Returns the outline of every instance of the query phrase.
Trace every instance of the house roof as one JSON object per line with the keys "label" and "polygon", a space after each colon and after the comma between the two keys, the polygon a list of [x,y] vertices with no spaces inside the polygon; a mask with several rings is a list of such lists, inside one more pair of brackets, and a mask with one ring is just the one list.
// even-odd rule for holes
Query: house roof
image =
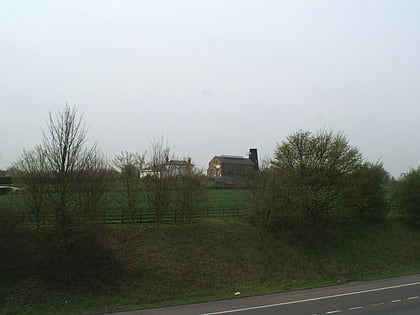
{"label": "house roof", "polygon": [[227,156],[223,155],[213,157],[219,159],[222,164],[228,164],[243,165],[247,165],[254,166],[254,163],[248,158],[241,157],[237,156]]}
{"label": "house roof", "polygon": [[191,164],[191,162],[184,160],[170,160],[170,161],[166,163],[169,165],[185,166]]}

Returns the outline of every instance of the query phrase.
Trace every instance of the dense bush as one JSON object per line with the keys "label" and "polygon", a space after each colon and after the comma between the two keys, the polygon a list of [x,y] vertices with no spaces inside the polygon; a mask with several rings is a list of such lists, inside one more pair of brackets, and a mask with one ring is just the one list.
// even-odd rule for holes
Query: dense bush
{"label": "dense bush", "polygon": [[412,224],[420,225],[420,166],[416,169],[412,169],[407,173],[403,174],[394,187],[393,194],[393,199],[402,209],[402,214],[406,215],[410,220]]}
{"label": "dense bush", "polygon": [[310,239],[321,235],[329,223],[341,222],[360,217],[372,220],[384,219],[388,210],[383,185],[387,175],[381,164],[375,164],[364,162],[357,148],[351,146],[343,134],[322,131],[316,134],[300,131],[290,136],[277,147],[270,167],[259,174],[254,180],[254,184],[251,190],[250,205],[255,223],[261,234],[270,227],[292,228],[300,234]]}
{"label": "dense bush", "polygon": [[371,221],[377,221],[384,220],[389,211],[390,207],[389,203],[386,197],[386,191],[383,184],[389,180],[389,176],[380,163],[373,164],[371,163],[363,163],[355,169],[353,173],[348,178],[346,185],[343,189],[342,199],[341,201],[343,205],[354,210],[352,212],[357,212],[360,218],[367,219]]}

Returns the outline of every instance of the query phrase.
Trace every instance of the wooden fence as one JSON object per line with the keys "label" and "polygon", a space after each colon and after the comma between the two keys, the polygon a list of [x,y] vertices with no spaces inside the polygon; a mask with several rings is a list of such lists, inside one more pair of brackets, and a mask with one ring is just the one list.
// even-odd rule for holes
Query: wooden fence
{"label": "wooden fence", "polygon": [[[107,224],[143,223],[149,223],[156,222],[156,215],[154,211],[142,209],[136,212],[133,217],[129,212],[107,210],[103,211],[103,216],[102,221]],[[197,209],[193,212],[192,219],[213,218],[220,218],[241,217],[246,215],[247,213],[246,209],[232,208],[203,208],[201,209]],[[167,210],[163,217],[163,222],[182,222],[183,216],[179,210]]]}
{"label": "wooden fence", "polygon": [[[145,209],[139,210],[134,214],[125,211],[108,209],[98,211],[93,221],[108,224],[131,224],[152,223],[156,222],[156,215],[154,211]],[[244,217],[248,213],[246,209],[234,208],[202,208],[194,211],[193,214],[192,219],[218,218],[223,218]],[[185,216],[183,217],[179,210],[169,210],[164,213],[163,220],[164,223],[178,222],[182,222],[183,219],[187,220]],[[29,214],[24,212],[22,215],[22,221],[31,224],[35,223],[34,219]],[[42,225],[47,225],[52,224],[54,217],[50,212],[43,220]]]}

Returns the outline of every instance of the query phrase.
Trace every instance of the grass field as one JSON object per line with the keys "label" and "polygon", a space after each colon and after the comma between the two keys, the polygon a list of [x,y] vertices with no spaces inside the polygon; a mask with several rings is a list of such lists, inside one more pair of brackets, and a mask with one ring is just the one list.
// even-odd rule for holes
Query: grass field
{"label": "grass field", "polygon": [[[205,191],[204,195],[204,199],[199,208],[213,208],[217,209],[224,208],[244,208],[247,200],[247,190],[241,189],[209,189]],[[106,209],[115,209],[121,211],[121,205],[120,201],[121,195],[114,193],[109,196],[110,201],[108,205],[106,205]],[[141,195],[139,207],[143,209],[147,209],[147,196],[145,192]],[[175,205],[172,205],[168,208],[173,209]]]}
{"label": "grass field", "polygon": [[[247,190],[241,189],[210,189],[205,190],[203,202],[198,206],[194,214],[196,218],[213,217],[229,217],[243,215],[246,210],[247,194]],[[107,197],[107,199],[103,206],[104,215],[103,218],[106,223],[111,223],[115,224],[122,223],[123,219],[123,211],[121,194],[115,193],[110,193]],[[147,222],[154,221],[154,213],[147,205],[147,196],[144,192],[140,197],[139,207],[142,213],[143,221]],[[13,205],[19,210],[23,209],[22,195],[17,194],[13,195],[4,195],[0,196],[0,204]],[[175,220],[176,214],[176,207],[173,202],[166,213],[165,221],[170,222]],[[140,210],[136,217],[138,222],[140,215]],[[123,222],[129,221],[126,217]]]}
{"label": "grass field", "polygon": [[21,236],[20,250],[27,253],[17,274],[11,278],[0,278],[0,314],[78,314],[122,310],[145,307],[234,297],[234,292],[240,291],[242,296],[330,284],[342,283],[348,281],[416,272],[420,272],[420,231],[407,226],[395,219],[379,224],[359,222],[352,225],[335,227],[328,242],[322,247],[307,246],[298,239],[272,232],[262,244],[258,242],[254,228],[240,219],[209,219],[196,221],[193,225],[164,224],[160,225],[109,225],[102,241],[112,248],[119,265],[117,276],[112,280],[98,287],[88,287],[80,285],[65,286],[43,279],[32,272],[36,260],[30,256],[37,254],[24,240],[37,238],[33,231]]}

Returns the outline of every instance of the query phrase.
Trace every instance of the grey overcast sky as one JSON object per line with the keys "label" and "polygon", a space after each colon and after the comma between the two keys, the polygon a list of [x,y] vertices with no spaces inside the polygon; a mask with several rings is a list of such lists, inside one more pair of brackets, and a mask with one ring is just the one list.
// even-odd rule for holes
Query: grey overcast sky
{"label": "grey overcast sky", "polygon": [[148,148],[151,140],[164,137],[180,156],[191,156],[197,165],[204,167],[214,155],[223,154],[244,155],[250,147],[258,148],[260,158],[271,157],[277,143],[299,129],[315,131],[321,129],[343,131],[369,161],[381,160],[388,171],[396,177],[420,163],[420,1],[410,0],[311,1],[179,0],[106,0],[36,1],[2,0],[0,11],[0,168],[6,168],[16,161],[24,149],[30,149],[40,143],[48,114],[63,108],[66,102],[77,107],[89,127],[88,139],[96,142],[110,158],[122,150],[142,152]]}

